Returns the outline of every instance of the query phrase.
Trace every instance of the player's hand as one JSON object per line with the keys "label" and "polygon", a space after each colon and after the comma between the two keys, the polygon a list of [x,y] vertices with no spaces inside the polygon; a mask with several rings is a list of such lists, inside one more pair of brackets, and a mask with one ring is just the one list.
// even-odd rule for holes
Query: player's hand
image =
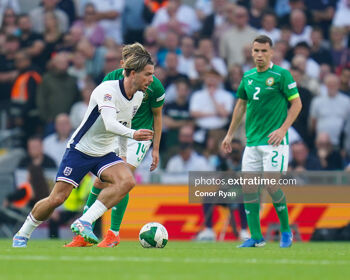
{"label": "player's hand", "polygon": [[134,139],[138,141],[143,141],[152,140],[154,132],[152,130],[144,129],[139,129],[134,133],[133,138]]}
{"label": "player's hand", "polygon": [[275,146],[279,146],[281,143],[286,134],[286,131],[280,128],[267,135],[269,136],[268,144]]}
{"label": "player's hand", "polygon": [[226,135],[221,145],[221,149],[226,153],[230,153],[232,152],[232,148],[231,144],[232,140],[232,137],[230,137],[227,135]]}
{"label": "player's hand", "polygon": [[152,161],[150,169],[150,171],[154,171],[157,167],[159,162],[159,151],[157,150],[153,150],[152,153]]}

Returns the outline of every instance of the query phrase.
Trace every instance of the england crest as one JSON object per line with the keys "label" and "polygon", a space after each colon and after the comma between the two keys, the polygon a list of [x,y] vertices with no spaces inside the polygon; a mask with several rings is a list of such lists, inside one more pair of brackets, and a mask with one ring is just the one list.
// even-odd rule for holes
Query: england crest
{"label": "england crest", "polygon": [[72,168],[70,167],[65,167],[64,172],[63,170],[63,174],[66,176],[69,176],[71,174],[72,170]]}

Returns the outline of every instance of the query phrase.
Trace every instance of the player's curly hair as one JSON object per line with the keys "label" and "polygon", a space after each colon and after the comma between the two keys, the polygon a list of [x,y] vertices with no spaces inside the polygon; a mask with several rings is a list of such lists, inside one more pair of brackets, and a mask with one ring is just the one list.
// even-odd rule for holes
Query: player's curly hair
{"label": "player's curly hair", "polygon": [[[140,44],[136,42],[137,46],[129,45],[130,46],[127,54],[126,60],[125,58],[123,66],[125,73],[125,75],[128,76],[130,75],[131,71],[140,72],[144,69],[146,65],[154,65],[151,56],[147,50]],[[123,47],[123,51],[124,53],[124,49]],[[131,51],[130,53],[128,52]]]}

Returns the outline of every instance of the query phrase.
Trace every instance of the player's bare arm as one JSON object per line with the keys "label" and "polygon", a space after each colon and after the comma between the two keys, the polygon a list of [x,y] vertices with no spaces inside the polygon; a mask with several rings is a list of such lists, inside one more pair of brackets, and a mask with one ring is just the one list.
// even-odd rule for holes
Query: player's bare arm
{"label": "player's bare arm", "polygon": [[288,111],[287,117],[286,119],[280,128],[276,130],[269,134],[269,138],[268,143],[271,145],[276,146],[280,145],[288,130],[293,123],[296,119],[300,112],[302,108],[302,103],[300,97],[296,97],[298,98],[295,98],[290,101],[291,105],[290,109]]}
{"label": "player's bare arm", "polygon": [[221,147],[224,152],[229,153],[232,151],[231,143],[235,132],[241,122],[242,119],[246,111],[247,101],[239,98],[235,107],[229,129],[222,143]]}
{"label": "player's bare arm", "polygon": [[159,106],[161,107],[153,107],[152,110],[154,121],[153,127],[154,127],[153,147],[152,156],[152,163],[150,168],[150,172],[156,169],[158,165],[159,161],[159,149],[161,136],[162,126],[162,110],[163,106]]}

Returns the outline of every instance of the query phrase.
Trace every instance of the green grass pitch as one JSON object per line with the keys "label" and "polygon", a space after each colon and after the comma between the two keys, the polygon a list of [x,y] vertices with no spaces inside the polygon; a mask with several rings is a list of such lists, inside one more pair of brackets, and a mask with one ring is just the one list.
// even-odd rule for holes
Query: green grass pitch
{"label": "green grass pitch", "polygon": [[347,279],[350,274],[350,243],[295,243],[291,249],[280,249],[277,243],[269,243],[263,248],[256,248],[240,249],[236,248],[238,243],[225,242],[221,243],[202,243],[170,241],[164,249],[143,249],[138,242],[130,242],[124,241],[115,248],[63,248],[64,241],[31,240],[27,249],[11,248],[12,240],[0,239],[0,279],[13,280],[39,280],[94,279],[98,280],[117,279],[167,280],[174,279],[215,279],[252,279],[256,280],[267,279],[295,279],[299,280],[306,279]]}

